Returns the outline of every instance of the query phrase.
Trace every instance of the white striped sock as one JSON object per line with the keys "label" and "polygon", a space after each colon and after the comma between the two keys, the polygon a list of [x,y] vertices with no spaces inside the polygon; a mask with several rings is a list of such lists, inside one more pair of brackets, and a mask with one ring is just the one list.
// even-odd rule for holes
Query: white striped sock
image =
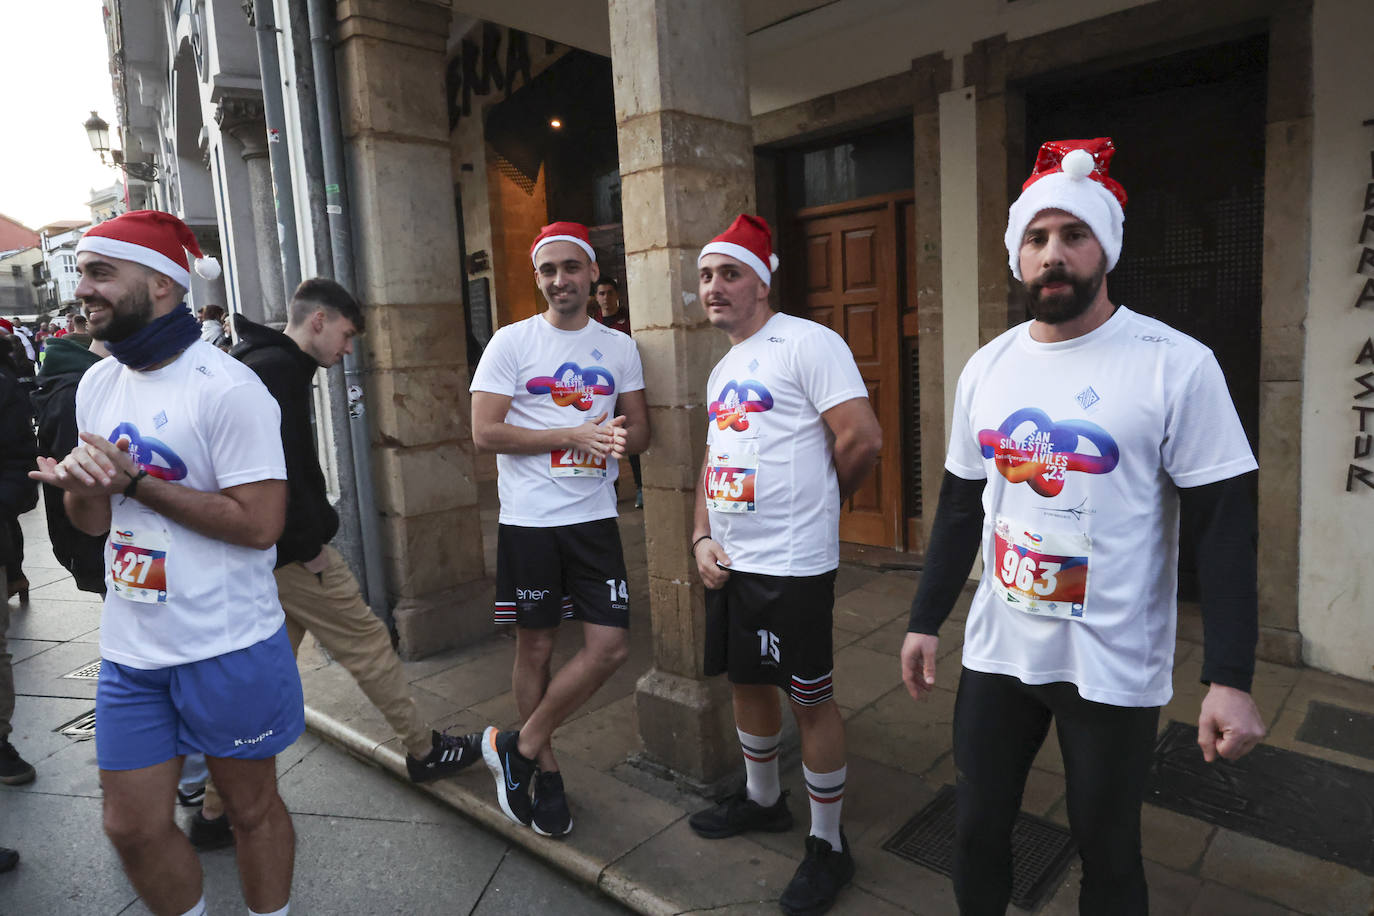
{"label": "white striped sock", "polygon": [[840,851],[842,844],[840,833],[841,812],[847,765],[828,773],[815,773],[803,764],[803,771],[810,801],[811,823],[810,834],[828,842],[835,851]]}
{"label": "white striped sock", "polygon": [[756,736],[736,728],[746,765],[746,793],[751,800],[765,807],[775,804],[781,794],[778,761],[781,731],[772,736]]}

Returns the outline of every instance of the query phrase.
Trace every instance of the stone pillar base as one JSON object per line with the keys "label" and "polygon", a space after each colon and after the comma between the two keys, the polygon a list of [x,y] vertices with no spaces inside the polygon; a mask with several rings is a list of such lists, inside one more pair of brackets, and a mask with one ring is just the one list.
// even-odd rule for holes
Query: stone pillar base
{"label": "stone pillar base", "polygon": [[1298,666],[1302,664],[1302,638],[1298,631],[1279,627],[1260,625],[1256,655],[1258,659],[1289,666]]}
{"label": "stone pillar base", "polygon": [[403,660],[412,661],[449,649],[471,645],[491,635],[493,631],[492,610],[494,583],[487,578],[464,584],[459,588],[401,600],[393,610],[393,618],[398,638],[397,652]]}
{"label": "stone pillar base", "polygon": [[690,784],[710,786],[729,776],[740,763],[737,738],[735,734],[729,686],[724,678],[699,680],[669,673],[655,668],[646,673],[637,683],[635,697],[639,729],[648,761],[663,767]]}

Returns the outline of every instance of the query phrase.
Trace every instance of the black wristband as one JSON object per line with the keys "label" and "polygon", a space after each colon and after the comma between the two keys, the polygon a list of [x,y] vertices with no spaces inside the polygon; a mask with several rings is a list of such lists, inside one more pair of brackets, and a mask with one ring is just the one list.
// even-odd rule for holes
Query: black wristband
{"label": "black wristband", "polygon": [[131,476],[131,481],[123,491],[124,498],[134,498],[139,481],[148,475],[147,469],[140,467],[138,474]]}
{"label": "black wristband", "polygon": [[695,547],[703,540],[711,539],[711,534],[707,534],[698,537],[693,541],[691,546],[689,549],[689,554],[695,561]]}

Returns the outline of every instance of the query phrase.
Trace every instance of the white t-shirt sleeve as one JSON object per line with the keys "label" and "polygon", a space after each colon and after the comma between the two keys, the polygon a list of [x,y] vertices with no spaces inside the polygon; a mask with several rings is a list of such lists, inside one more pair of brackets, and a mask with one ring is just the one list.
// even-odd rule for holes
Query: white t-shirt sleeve
{"label": "white t-shirt sleeve", "polygon": [[963,370],[957,383],[945,469],[951,473],[966,480],[984,480],[987,476],[980,446],[973,432],[970,421],[974,385],[971,380],[972,360]]}
{"label": "white t-shirt sleeve", "polygon": [[1164,469],[1178,487],[1194,487],[1225,480],[1256,469],[1257,465],[1237,414],[1221,369],[1213,354],[1208,350],[1172,393],[1165,421],[1165,436],[1161,446],[1161,458]]}
{"label": "white t-shirt sleeve", "polygon": [[481,391],[511,397],[517,393],[518,373],[518,356],[510,332],[504,328],[498,330],[490,340],[480,359],[470,387],[471,392]]}
{"label": "white t-shirt sleeve", "polygon": [[800,335],[793,357],[796,374],[800,386],[819,414],[835,406],[856,398],[867,398],[868,391],[851,351],[842,337],[821,325],[814,331]]}
{"label": "white t-shirt sleeve", "polygon": [[216,394],[210,401],[205,436],[218,487],[222,489],[263,480],[287,479],[280,428],[280,409],[276,401],[262,383],[255,378],[237,384]]}
{"label": "white t-shirt sleeve", "polygon": [[645,386],[644,382],[642,361],[637,346],[633,340],[627,338],[626,348],[627,352],[625,373],[618,386],[618,392],[629,392],[643,390]]}

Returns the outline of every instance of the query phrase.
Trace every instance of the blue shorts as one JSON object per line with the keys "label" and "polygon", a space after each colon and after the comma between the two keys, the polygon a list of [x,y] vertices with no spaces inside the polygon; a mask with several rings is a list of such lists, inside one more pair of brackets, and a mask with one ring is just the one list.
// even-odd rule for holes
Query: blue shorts
{"label": "blue shorts", "polygon": [[217,758],[270,759],[294,742],[304,731],[303,693],[295,659],[284,625],[274,635],[251,646],[208,659],[160,669],[136,669],[103,659],[96,698],[96,743],[98,766],[106,770],[131,770],[153,766],[183,754],[198,753]]}

